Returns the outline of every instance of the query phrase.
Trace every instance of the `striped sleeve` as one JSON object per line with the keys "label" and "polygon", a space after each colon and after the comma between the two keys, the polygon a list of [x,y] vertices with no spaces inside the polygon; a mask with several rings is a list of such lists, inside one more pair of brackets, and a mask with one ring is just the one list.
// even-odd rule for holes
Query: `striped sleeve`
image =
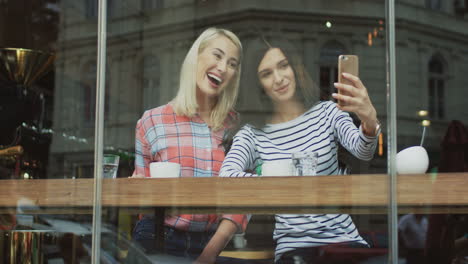
{"label": "striped sleeve", "polygon": [[258,154],[256,150],[255,145],[254,139],[255,137],[249,126],[245,126],[234,136],[233,143],[229,152],[226,156],[223,162],[220,172],[220,177],[247,177],[258,176],[258,175],[251,173],[245,171],[253,171],[255,168],[255,161],[257,161]]}
{"label": "striped sleeve", "polygon": [[374,136],[368,136],[364,134],[361,127],[357,128],[354,124],[351,118],[347,112],[342,111],[338,109],[334,103],[330,103],[327,108],[328,114],[331,119],[333,131],[335,135],[338,139],[342,146],[346,148],[351,153],[356,157],[362,160],[366,160],[367,161],[372,159],[377,145],[377,141],[378,135]]}
{"label": "striped sleeve", "polygon": [[[220,172],[220,177],[246,177],[257,176],[250,173],[246,173],[245,170],[253,169],[254,159],[255,148],[251,131],[247,127],[243,127],[234,137],[231,148],[224,160]],[[251,215],[230,215],[224,214],[221,218],[232,220],[238,227],[238,232],[243,232],[245,231]]]}

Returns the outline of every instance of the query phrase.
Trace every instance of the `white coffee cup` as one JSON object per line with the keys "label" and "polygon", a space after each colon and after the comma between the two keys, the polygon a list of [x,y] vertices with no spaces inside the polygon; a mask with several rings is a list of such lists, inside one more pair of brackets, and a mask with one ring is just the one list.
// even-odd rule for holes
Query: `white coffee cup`
{"label": "white coffee cup", "polygon": [[176,178],[180,177],[180,174],[181,168],[180,164],[171,162],[154,162],[150,163],[150,172],[151,178]]}
{"label": "white coffee cup", "polygon": [[265,161],[262,165],[262,176],[292,176],[293,174],[292,166],[292,162],[289,158],[288,160],[267,161]]}

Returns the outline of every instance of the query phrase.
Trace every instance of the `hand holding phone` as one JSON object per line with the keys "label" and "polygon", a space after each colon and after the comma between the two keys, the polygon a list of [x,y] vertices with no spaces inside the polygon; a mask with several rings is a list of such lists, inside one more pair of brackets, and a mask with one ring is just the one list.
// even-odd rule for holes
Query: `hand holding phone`
{"label": "hand holding phone", "polygon": [[[358,56],[354,55],[340,55],[338,58],[338,82],[341,83],[350,85],[354,85],[352,82],[343,77],[342,73],[348,73],[354,75],[358,77],[359,75],[359,65]],[[339,90],[338,89],[338,93],[345,95],[347,95],[341,91]]]}
{"label": "hand holding phone", "polygon": [[[332,96],[338,101],[338,108],[343,111],[354,112],[359,118],[361,120],[364,134],[372,136],[376,136],[380,130],[380,126],[377,117],[377,113],[370,99],[366,88],[359,77],[358,57],[355,55],[340,55],[338,58],[338,83],[335,83],[335,86],[338,90],[338,94],[334,93]],[[344,77],[342,73],[346,73],[351,74]]]}

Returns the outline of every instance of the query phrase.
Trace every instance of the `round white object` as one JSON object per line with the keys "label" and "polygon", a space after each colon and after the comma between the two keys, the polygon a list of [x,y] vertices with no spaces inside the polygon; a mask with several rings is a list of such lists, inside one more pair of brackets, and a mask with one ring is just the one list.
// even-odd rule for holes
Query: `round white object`
{"label": "round white object", "polygon": [[409,147],[398,152],[396,156],[396,168],[398,174],[422,174],[426,172],[428,168],[429,164],[429,158],[427,152],[424,147],[418,146],[412,146],[414,147]]}

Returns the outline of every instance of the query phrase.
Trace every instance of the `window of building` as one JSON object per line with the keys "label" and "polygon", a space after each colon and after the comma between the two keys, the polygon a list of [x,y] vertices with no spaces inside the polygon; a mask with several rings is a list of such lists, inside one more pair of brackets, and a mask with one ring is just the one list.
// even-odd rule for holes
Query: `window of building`
{"label": "window of building", "polygon": [[94,0],[86,0],[85,3],[85,14],[86,18],[97,18],[98,16],[98,1]]}
{"label": "window of building", "polygon": [[429,77],[428,81],[428,85],[429,113],[431,118],[441,119],[445,117],[445,75],[444,63],[442,59],[438,56],[433,56],[429,62],[428,67]]}
{"label": "window of building", "polygon": [[142,0],[142,6],[143,10],[160,9],[164,7],[164,0]]}
{"label": "window of building", "polygon": [[144,90],[149,89],[154,89],[159,87],[160,81],[160,64],[159,60],[156,56],[152,55],[149,55],[144,58],[143,63],[143,86]]}
{"label": "window of building", "polygon": [[[96,63],[88,63],[84,68],[84,75],[82,79],[83,81],[82,87],[83,87],[84,102],[84,106],[83,110],[85,125],[93,126],[95,121],[96,97],[96,76],[97,68]],[[108,81],[106,81],[105,98],[105,119],[107,119],[109,112],[110,99],[109,92]],[[109,74],[109,69],[106,72],[106,79],[110,79],[107,76]]]}
{"label": "window of building", "polygon": [[455,15],[456,14],[460,16],[462,16],[467,13],[468,13],[468,0],[456,0],[453,3]]}
{"label": "window of building", "polygon": [[[86,18],[97,18],[98,16],[98,1],[96,0],[86,0],[85,3],[85,14]],[[108,18],[110,18],[114,17],[115,13],[115,1],[113,0],[107,0],[107,14]]]}
{"label": "window of building", "polygon": [[441,0],[426,0],[426,7],[433,10],[441,10],[442,8]]}
{"label": "window of building", "polygon": [[322,48],[320,54],[320,62],[319,83],[321,92],[320,93],[320,100],[327,100],[331,98],[331,93],[335,92],[336,88],[334,87],[333,83],[337,81],[338,68],[337,68],[338,56],[346,53],[344,45],[339,42],[335,40],[333,40],[326,43]]}

